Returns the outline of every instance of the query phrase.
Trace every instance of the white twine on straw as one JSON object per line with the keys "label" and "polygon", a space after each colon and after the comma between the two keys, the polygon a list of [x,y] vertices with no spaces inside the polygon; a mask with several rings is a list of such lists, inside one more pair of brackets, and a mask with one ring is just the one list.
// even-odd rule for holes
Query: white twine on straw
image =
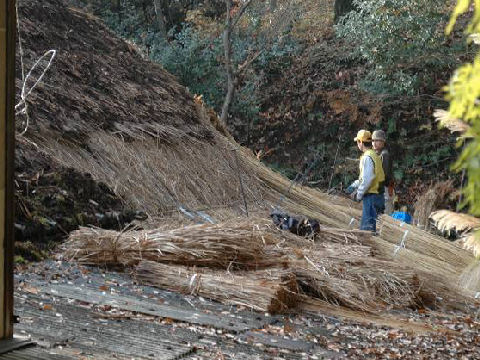
{"label": "white twine on straw", "polygon": [[[16,8],[17,24],[17,30],[19,42],[19,49],[21,65],[22,77],[22,82],[21,99],[19,103],[15,105],[15,116],[22,114],[22,113],[26,115],[26,122],[24,130],[19,134],[20,136],[25,134],[28,129],[29,125],[28,105],[26,100],[30,96],[32,92],[41,81],[46,73],[50,67],[56,55],[57,50],[49,50],[42,55],[35,63],[29,71],[25,77],[25,74],[23,56],[23,51],[21,39],[21,35],[20,20],[18,13],[18,7]],[[27,90],[27,83],[29,79],[32,75],[33,70],[38,66],[43,59],[49,56],[50,54],[50,58],[47,65],[43,70],[42,74],[38,78],[34,84]]]}
{"label": "white twine on straw", "polygon": [[356,220],[356,219],[352,217],[348,226],[351,226]]}
{"label": "white twine on straw", "polygon": [[480,298],[480,292],[476,292],[474,298],[476,299]]}
{"label": "white twine on straw", "polygon": [[197,276],[198,274],[196,273],[191,276],[191,278],[189,284],[190,295],[193,295],[196,291],[198,288],[198,280],[196,283]]}
{"label": "white twine on straw", "polygon": [[305,260],[318,271],[321,272],[322,272],[327,276],[329,276],[329,274],[325,267],[323,265],[321,270],[312,260],[311,260],[305,255],[304,256]]}
{"label": "white twine on straw", "polygon": [[405,241],[408,234],[409,230],[405,230],[404,234],[399,244],[400,245],[395,246],[393,254],[395,257],[396,255],[401,248],[405,248]]}

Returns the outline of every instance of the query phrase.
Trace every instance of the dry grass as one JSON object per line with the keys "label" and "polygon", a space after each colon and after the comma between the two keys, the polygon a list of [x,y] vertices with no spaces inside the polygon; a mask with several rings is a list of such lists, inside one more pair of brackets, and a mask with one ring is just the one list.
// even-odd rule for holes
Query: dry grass
{"label": "dry grass", "polygon": [[[405,236],[405,240],[404,244],[407,249],[418,254],[427,256],[433,262],[436,260],[442,261],[447,265],[460,270],[470,265],[473,260],[473,255],[456,244],[452,243],[441,237],[429,233],[415,226],[407,224],[402,224],[390,217],[382,215],[377,226],[381,238],[393,245],[399,245]],[[412,261],[412,267],[416,265]],[[407,235],[404,234],[408,231]]]}
{"label": "dry grass", "polygon": [[449,129],[451,133],[457,132],[461,134],[462,136],[470,129],[470,125],[459,119],[451,117],[448,111],[440,109],[436,109],[433,114],[436,121],[440,123],[440,125]]}
{"label": "dry grass", "polygon": [[309,249],[304,249],[301,253],[305,261],[294,262],[290,263],[305,294],[338,306],[342,306],[363,311],[377,311],[386,307],[393,307],[404,308],[418,304],[417,295],[419,287],[414,281],[414,271],[375,257],[371,247],[363,245],[353,245],[343,246],[343,251],[335,244],[323,244],[323,246],[314,246]]}
{"label": "dry grass", "polygon": [[[364,243],[370,243],[371,233],[355,230],[346,230],[323,228],[316,242],[274,228],[270,225],[238,219],[234,222],[228,223],[189,226],[171,230],[128,231],[124,233],[106,230],[84,228],[72,233],[66,245],[65,257],[87,264],[108,265],[134,265],[145,262],[152,266],[147,260],[157,263],[184,266],[183,271],[189,272],[188,267],[196,266],[197,272],[212,275],[209,279],[225,276],[236,275],[239,270],[253,270],[252,277],[259,281],[259,276],[285,269],[298,277],[298,282],[306,293],[334,304],[364,311],[372,311],[385,306],[405,306],[412,303],[414,297],[405,276],[399,268],[396,273],[385,270],[390,264],[372,258],[372,248]],[[158,286],[185,291],[184,285],[177,288],[174,281],[168,278],[157,280],[155,276],[142,276],[142,281]],[[202,296],[219,300],[219,295],[210,286],[204,286]],[[170,267],[157,267],[156,272],[169,271]],[[140,267],[139,274],[145,274],[144,267]],[[207,269],[218,269],[214,274]],[[284,309],[282,304],[275,312]],[[282,298],[280,292],[274,298]],[[241,276],[249,277],[242,271]],[[240,297],[231,295],[232,299]],[[404,279],[399,278],[401,272]]]}
{"label": "dry grass", "polygon": [[[377,258],[391,262],[391,269],[395,275],[395,269],[404,268],[409,269],[416,275],[419,289],[423,291],[427,298],[431,293],[435,296],[430,299],[423,299],[424,302],[432,306],[439,306],[446,305],[456,308],[461,308],[466,301],[473,300],[474,293],[467,289],[462,288],[459,283],[462,270],[468,266],[460,266],[454,263],[450,263],[428,255],[419,252],[414,249],[410,249],[408,241],[405,248],[397,250],[396,245],[387,241],[380,237],[374,237],[372,240],[372,246],[377,254]],[[469,259],[469,265],[473,263],[473,258],[470,254]]]}
{"label": "dry grass", "polygon": [[206,269],[189,269],[185,267],[168,265],[150,261],[142,261],[136,268],[136,276],[142,282],[175,291],[207,297],[229,305],[237,305],[264,312],[280,313],[292,308],[297,304],[298,292],[296,281],[291,271],[278,268],[260,271],[252,271],[240,273],[226,273],[222,271],[214,271]]}
{"label": "dry grass", "polygon": [[453,212],[448,210],[439,210],[431,213],[430,218],[433,222],[435,226],[439,231],[446,232],[454,231],[458,233],[462,233],[470,231],[475,229],[480,228],[480,219],[467,214]]}
{"label": "dry grass", "polygon": [[414,224],[424,229],[429,229],[429,218],[431,213],[437,208],[439,204],[445,197],[449,193],[453,192],[453,181],[446,181],[437,183],[429,189],[423,194],[418,198],[414,206]]}
{"label": "dry grass", "polygon": [[460,277],[460,286],[465,289],[475,292],[475,295],[480,289],[480,262],[477,261],[467,268],[463,272]]}
{"label": "dry grass", "polygon": [[474,255],[477,260],[480,258],[480,230],[468,234],[457,242],[465,249],[469,251]]}
{"label": "dry grass", "polygon": [[127,142],[116,136],[103,132],[90,135],[88,149],[80,149],[77,145],[50,139],[48,145],[49,153],[62,164],[66,166],[74,164],[79,171],[91,173],[95,180],[104,182],[128,203],[146,212],[153,218],[167,216],[177,212],[180,206],[196,209],[208,209],[215,215],[217,210],[230,209],[228,217],[241,215],[243,210],[243,199],[240,187],[240,176],[243,183],[246,199],[251,207],[264,204],[262,188],[255,179],[255,175],[245,167],[242,154],[238,154],[238,163],[235,154],[236,148],[220,135],[215,143],[209,144],[190,138],[179,144],[170,144],[154,138]]}
{"label": "dry grass", "polygon": [[[474,259],[470,252],[410,225],[401,226],[390,217],[382,217],[378,226],[380,238],[370,238],[370,234],[340,229],[357,228],[361,212],[350,200],[325,194],[314,189],[291,185],[289,180],[267,168],[249,152],[216,132],[209,143],[173,131],[170,142],[163,137],[133,136],[127,141],[108,132],[93,132],[89,134],[88,149],[48,137],[42,140],[43,149],[66,166],[74,165],[78,170],[91,173],[95,179],[104,182],[129,203],[150,214],[153,227],[161,221],[169,225],[163,228],[139,232],[118,233],[83,229],[73,235],[69,243],[68,255],[84,263],[132,265],[144,260],[180,265],[228,270],[291,266],[311,295],[337,305],[370,312],[387,306],[400,307],[426,301],[428,297],[446,299],[439,303],[456,306],[472,296],[472,290],[459,289],[459,275]],[[266,216],[273,208],[319,220],[321,227],[316,243],[266,227]],[[252,222],[240,221],[240,225],[219,225],[186,226],[191,221],[179,213],[180,206],[197,210],[202,209],[217,221],[232,219],[245,214],[240,178],[249,210],[262,225],[255,229]],[[405,248],[394,253],[406,230],[410,231],[405,240]]]}
{"label": "dry grass", "polygon": [[187,266],[200,266],[225,269],[256,269],[271,266],[280,266],[287,263],[287,259],[283,251],[275,246],[284,239],[274,235],[274,231],[268,231],[268,227],[255,225],[245,221],[223,224],[194,225],[167,231],[157,230],[121,232],[99,229],[82,228],[71,233],[69,240],[65,245],[65,256],[70,259],[75,259],[81,263],[101,265],[121,265],[125,266],[134,265],[145,259],[164,263],[179,264]]}

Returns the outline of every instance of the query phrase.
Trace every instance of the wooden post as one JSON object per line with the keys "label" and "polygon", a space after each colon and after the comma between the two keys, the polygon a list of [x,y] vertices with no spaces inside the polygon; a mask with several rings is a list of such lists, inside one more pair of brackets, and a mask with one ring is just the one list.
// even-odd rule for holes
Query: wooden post
{"label": "wooden post", "polygon": [[15,0],[0,0],[0,246],[0,310],[0,339],[7,339],[13,337],[13,244],[14,194],[13,181],[14,137],[15,128],[14,124],[15,78],[15,23],[16,19],[15,10]]}

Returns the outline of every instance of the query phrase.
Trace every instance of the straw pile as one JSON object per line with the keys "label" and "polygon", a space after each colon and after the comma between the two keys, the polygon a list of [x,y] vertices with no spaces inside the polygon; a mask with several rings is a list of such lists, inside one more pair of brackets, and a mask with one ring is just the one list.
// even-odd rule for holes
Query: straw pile
{"label": "straw pile", "polygon": [[471,231],[471,230],[480,229],[480,219],[467,214],[459,213],[447,210],[440,210],[434,212],[430,214],[430,218],[433,222],[435,226],[438,230],[442,232],[446,232],[455,231],[457,234],[464,233]]}
{"label": "straw pile", "polygon": [[[443,262],[423,255],[404,250],[395,257],[391,255],[393,245],[381,239],[373,238],[369,232],[322,227],[315,241],[278,230],[260,221],[260,225],[240,219],[235,222],[219,224],[197,225],[171,230],[129,231],[123,233],[104,230],[83,228],[71,234],[66,246],[66,256],[87,264],[108,265],[138,265],[136,269],[137,277],[141,282],[177,291],[196,294],[228,304],[241,304],[251,309],[274,312],[281,312],[292,307],[302,294],[334,305],[362,311],[373,312],[386,307],[404,308],[426,303],[425,299],[441,296],[447,299],[454,299],[446,282],[453,282],[454,269]],[[408,268],[413,258],[416,263],[414,268]],[[424,286],[427,281],[431,287]]]}
{"label": "straw pile", "polygon": [[469,251],[474,255],[477,260],[480,258],[480,230],[476,230],[475,232],[466,234],[465,236],[461,238],[458,242],[463,248]]}
{"label": "straw pile", "polygon": [[[405,247],[414,252],[428,257],[428,261],[432,261],[439,260],[454,268],[458,271],[468,266],[473,260],[471,253],[456,244],[448,242],[443,238],[429,233],[409,224],[401,223],[390,217],[383,215],[377,224],[381,238],[390,243],[398,246],[402,246],[402,240]],[[413,266],[415,266],[414,262],[411,260]]]}
{"label": "straw pile", "polygon": [[291,264],[303,292],[312,297],[317,298],[332,304],[358,310],[371,312],[386,306],[400,308],[415,306],[422,302],[417,298],[421,287],[415,280],[415,271],[394,264],[390,261],[381,260],[374,255],[370,246],[362,245],[356,245],[322,244],[321,246],[315,245],[308,249],[296,250],[299,259],[303,257],[304,261],[299,261],[293,265],[293,260]]}
{"label": "straw pile", "polygon": [[204,268],[190,269],[180,266],[168,265],[150,261],[142,261],[136,268],[137,278],[142,282],[174,291],[201,296],[216,300],[228,305],[241,305],[257,311],[276,313],[284,312],[297,304],[298,292],[295,277],[291,271],[278,268],[272,268],[268,270],[237,273],[216,272]]}
{"label": "straw pile", "polygon": [[168,231],[151,230],[147,231],[134,231],[120,232],[100,229],[82,228],[71,233],[68,241],[65,245],[65,256],[85,264],[108,265],[120,265],[125,266],[134,265],[143,259],[166,263],[227,269],[256,269],[271,266],[280,266],[286,259],[283,253],[273,246],[283,239],[275,237],[273,232],[268,232],[266,227],[262,228],[245,221],[224,224],[194,225]]}
{"label": "straw pile", "polygon": [[454,190],[453,185],[453,181],[452,180],[436,183],[433,187],[429,188],[426,192],[419,197],[414,206],[414,224],[424,229],[429,229],[429,218],[431,213],[437,208],[441,201],[443,201],[448,193],[450,193]]}
{"label": "straw pile", "polygon": [[371,241],[376,253],[377,258],[390,262],[393,273],[396,273],[395,268],[409,268],[416,277],[416,282],[421,292],[419,296],[424,299],[421,302],[428,303],[433,306],[438,305],[448,305],[455,308],[460,306],[468,299],[473,299],[474,295],[472,291],[463,288],[459,282],[460,275],[463,268],[457,266],[453,263],[449,263],[420,253],[409,248],[409,243],[406,243],[406,248],[398,248],[397,245],[389,242],[380,237],[373,237]]}
{"label": "straw pile", "polygon": [[[33,104],[49,111],[32,111],[38,115],[35,131],[28,131],[26,139],[38,145],[38,150],[49,155],[55,166],[61,165],[91,174],[94,180],[103,182],[132,206],[144,211],[155,221],[166,216],[173,222],[181,206],[205,210],[217,221],[233,218],[248,211],[267,214],[273,206],[317,220],[324,226],[340,229],[356,226],[361,213],[353,202],[297,186],[292,187],[289,180],[267,168],[248,151],[214,129],[211,118],[201,111],[189,93],[159,67],[151,67],[122,42],[108,38],[121,52],[126,63],[135,62],[123,72],[107,71],[121,76],[112,78],[101,70],[101,82],[106,86],[105,91],[92,94],[89,84],[80,82],[72,72],[68,56],[59,59],[51,79],[53,95],[31,100]],[[263,228],[256,229],[250,224],[189,227],[168,231],[153,230],[121,233],[81,229],[73,234],[67,246],[67,255],[84,263],[104,265],[134,265],[144,260],[154,261],[159,266],[183,265],[186,278],[191,266],[201,267],[226,289],[206,283],[202,286],[204,295],[233,303],[245,303],[246,295],[240,290],[251,275],[259,283],[257,269],[291,267],[312,290],[312,294],[329,302],[360,309],[370,309],[377,304],[389,304],[399,294],[408,294],[407,284],[414,294],[417,285],[405,273],[405,268],[419,275],[419,281],[442,295],[451,296],[458,279],[457,275],[474,258],[468,252],[410,227],[405,249],[401,249],[395,256],[391,254],[401,240],[405,229],[383,218],[383,226],[380,240],[363,238],[360,234],[341,230],[323,229],[316,244]],[[103,41],[108,34],[94,22],[87,27],[103,37],[92,37],[90,33],[77,34],[79,38]],[[50,48],[60,48],[64,37],[50,31],[45,38],[53,39]],[[132,82],[140,68],[147,76],[149,84]],[[78,41],[77,54],[91,54],[95,47],[88,48]],[[228,284],[225,279],[229,270],[239,277]],[[127,98],[140,100],[126,102],[111,94],[128,94]],[[36,36],[24,39],[35,50]],[[91,58],[79,56],[80,63],[91,64]],[[247,298],[258,296],[258,288],[253,288]],[[64,92],[65,86],[77,85],[74,91]],[[94,54],[97,60],[106,57],[103,52]],[[41,3],[35,10],[43,11],[47,8]],[[388,262],[372,264],[372,258]],[[252,270],[250,275],[233,271]],[[383,291],[368,291],[376,285]],[[119,63],[110,57],[109,62],[112,66]],[[260,308],[268,308],[269,299]],[[65,9],[64,18],[71,16]],[[55,101],[66,96],[63,102]]]}

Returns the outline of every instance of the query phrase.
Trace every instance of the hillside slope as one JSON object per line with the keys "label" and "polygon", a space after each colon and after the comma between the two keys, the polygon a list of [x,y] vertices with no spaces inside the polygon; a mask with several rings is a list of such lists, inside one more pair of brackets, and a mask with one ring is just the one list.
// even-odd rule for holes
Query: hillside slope
{"label": "hillside slope", "polygon": [[[116,37],[97,19],[68,7],[60,0],[49,0],[39,3],[32,0],[26,0],[19,3],[23,57],[26,70],[47,50],[55,49],[57,54],[41,83],[28,99],[29,125],[25,134],[18,137],[18,176],[28,178],[73,167],[75,173],[88,174],[87,178],[106,184],[108,194],[117,196],[128,209],[145,212],[152,219],[174,217],[169,223],[190,221],[180,213],[186,208],[206,211],[217,219],[225,219],[255,211],[266,214],[281,200],[281,195],[289,186],[288,181],[268,171],[246,150],[238,146],[221,128],[214,113],[210,112],[170,75],[159,66],[145,60],[127,43]],[[325,208],[325,215],[317,211],[316,217],[331,225],[340,218],[347,223],[351,216]],[[79,191],[73,201],[87,208],[107,203],[98,198],[93,199],[84,191]],[[62,235],[79,225],[93,223],[91,218],[66,228],[62,225],[58,230]],[[20,53],[17,57],[17,92],[21,89]],[[118,227],[135,217],[135,211],[128,210],[125,221],[119,221]],[[18,131],[24,130],[25,116],[20,115],[17,119]],[[33,191],[25,188],[22,197],[29,198]],[[307,197],[303,213],[307,214],[310,201]],[[51,220],[42,218],[38,221],[51,225]],[[27,219],[32,210],[21,211]],[[70,205],[57,218],[65,217]],[[286,199],[284,206],[296,205]],[[289,197],[298,196],[292,191]]]}
{"label": "hillside slope", "polygon": [[[148,175],[131,168],[142,161],[121,156],[123,151],[165,147],[188,141],[207,147],[214,143],[214,128],[201,119],[199,109],[185,88],[159,66],[143,60],[132,46],[116,37],[98,20],[71,8],[60,0],[51,0],[40,2],[26,0],[18,2],[21,46],[17,48],[17,102],[19,102],[22,86],[22,64],[25,75],[47,50],[56,50],[56,56],[42,80],[27,99],[28,117],[24,113],[17,116],[16,182],[17,186],[16,238],[19,242],[32,241],[45,247],[50,241],[58,241],[80,225],[90,224],[110,228],[120,228],[137,217],[139,209],[150,208],[132,194],[127,183],[131,181],[140,187]],[[49,57],[42,59],[26,83],[27,92],[47,67]],[[167,166],[172,166],[171,159],[162,158],[160,154],[152,154],[152,159],[145,160],[153,179],[157,171],[151,161],[156,161]],[[18,244],[19,253],[35,258],[40,256],[31,244]],[[107,156],[119,156],[120,165],[113,169],[107,166],[115,166],[114,162],[104,163]],[[139,176],[134,180],[118,178],[129,169]],[[105,148],[107,142],[116,142],[110,153]],[[167,192],[161,187],[160,192]]]}

